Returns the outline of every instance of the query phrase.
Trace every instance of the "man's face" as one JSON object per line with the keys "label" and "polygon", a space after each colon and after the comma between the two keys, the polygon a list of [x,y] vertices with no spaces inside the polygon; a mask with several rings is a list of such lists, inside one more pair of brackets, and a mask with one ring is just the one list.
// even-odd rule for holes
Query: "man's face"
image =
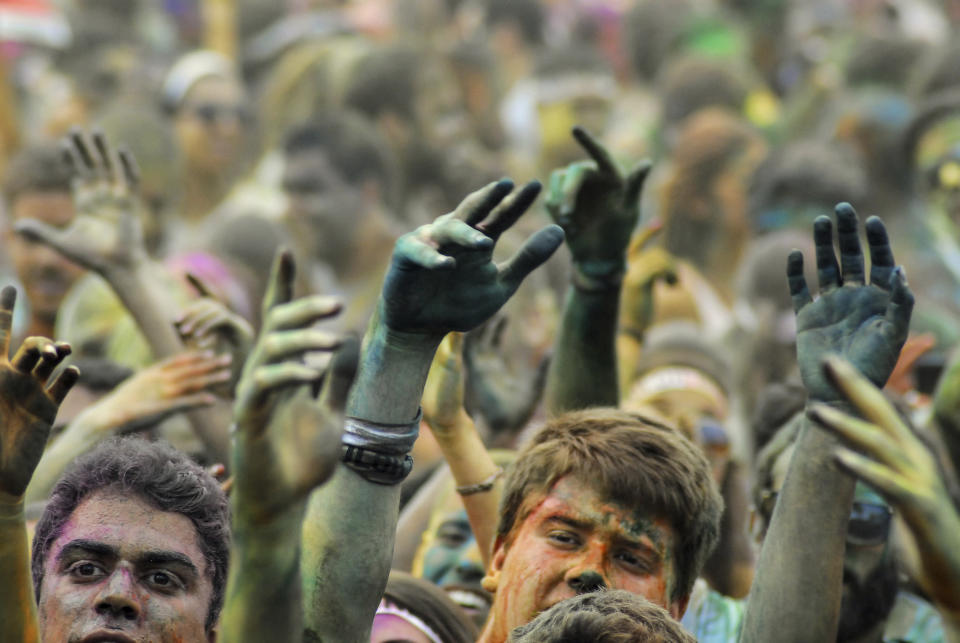
{"label": "man's face", "polygon": [[205,631],[205,621],[211,601],[213,587],[192,521],[182,514],[155,509],[136,496],[123,495],[115,490],[101,490],[90,495],[78,505],[47,553],[39,600],[39,611],[42,640],[51,642],[90,643],[95,641],[170,642],[214,640]]}
{"label": "man's face", "polygon": [[[81,267],[69,261],[52,248],[11,231],[7,235],[7,245],[14,268],[23,287],[33,315],[49,323],[53,323],[63,297],[76,280],[84,271]],[[63,192],[27,192],[17,197],[11,208],[12,223],[22,219],[32,218],[56,227],[66,227],[74,217],[74,207],[71,194]]]}
{"label": "man's face", "polygon": [[423,542],[422,549],[415,565],[414,574],[441,587],[481,628],[487,618],[492,598],[480,584],[485,572],[480,556],[479,549],[465,510],[457,494],[451,492],[442,505],[436,508]]}
{"label": "man's face", "polygon": [[506,542],[498,538],[487,581],[497,584],[492,613],[495,630],[505,633],[533,619],[536,615],[563,600],[602,587],[626,590],[643,596],[652,602],[665,608],[677,619],[682,615],[686,601],[672,601],[670,597],[673,583],[675,535],[666,520],[609,501],[598,494],[589,484],[568,476],[557,481],[551,489],[514,528]]}

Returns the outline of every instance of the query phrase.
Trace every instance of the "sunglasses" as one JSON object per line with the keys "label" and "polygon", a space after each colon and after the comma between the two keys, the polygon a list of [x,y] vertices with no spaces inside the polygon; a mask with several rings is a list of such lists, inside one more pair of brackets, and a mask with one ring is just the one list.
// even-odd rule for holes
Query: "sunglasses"
{"label": "sunglasses", "polygon": [[212,103],[197,103],[186,108],[193,114],[207,125],[212,125],[219,121],[232,118],[242,124],[250,121],[250,113],[245,107],[233,105],[227,105]]}
{"label": "sunglasses", "polygon": [[[860,546],[882,545],[887,541],[893,512],[889,507],[874,503],[854,501],[847,528],[846,540],[850,545]],[[778,493],[765,490],[762,494],[759,509],[765,520],[769,523],[775,506]]]}

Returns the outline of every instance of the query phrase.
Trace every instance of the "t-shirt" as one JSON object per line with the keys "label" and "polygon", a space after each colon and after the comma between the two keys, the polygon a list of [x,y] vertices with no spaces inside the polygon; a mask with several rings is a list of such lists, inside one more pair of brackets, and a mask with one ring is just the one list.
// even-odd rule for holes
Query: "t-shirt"
{"label": "t-shirt", "polygon": [[[724,596],[710,588],[703,579],[698,579],[691,596],[690,602],[681,622],[684,627],[695,636],[700,643],[734,643],[738,640],[742,626],[746,601]],[[941,618],[931,605],[909,592],[900,591],[887,621],[882,640],[888,643],[902,642],[917,643],[943,643],[945,639]]]}

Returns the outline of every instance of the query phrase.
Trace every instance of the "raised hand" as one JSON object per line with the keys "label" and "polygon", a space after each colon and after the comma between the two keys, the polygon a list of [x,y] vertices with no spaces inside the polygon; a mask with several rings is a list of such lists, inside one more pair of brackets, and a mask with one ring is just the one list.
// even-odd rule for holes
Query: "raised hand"
{"label": "raised hand", "polygon": [[245,524],[265,524],[306,498],[310,491],[330,477],[339,458],[343,395],[331,395],[330,391],[343,388],[343,371],[335,358],[325,385],[324,403],[314,400],[311,390],[325,374],[303,362],[306,353],[334,351],[342,341],[335,335],[313,328],[313,323],[338,314],[340,304],[330,297],[314,296],[293,300],[294,266],[292,255],[284,250],[277,256],[263,304],[263,326],[244,367],[238,388],[235,409],[235,443],[233,451],[235,510]]}
{"label": "raised hand", "polygon": [[140,204],[137,189],[139,173],[131,153],[110,146],[101,132],[91,134],[74,129],[64,142],[64,152],[74,171],[73,191],[76,214],[68,227],[60,229],[36,220],[24,219],[16,222],[15,231],[49,245],[76,263],[101,274],[128,269],[146,254],[139,212]]}
{"label": "raised hand", "polygon": [[821,362],[829,353],[843,356],[878,387],[882,387],[892,371],[907,335],[914,300],[902,268],[895,265],[885,227],[878,217],[870,217],[865,224],[871,260],[869,285],[865,280],[864,259],[858,235],[857,215],[849,204],[841,203],[836,208],[840,258],[839,266],[834,252],[832,224],[828,216],[818,217],[813,224],[820,297],[813,301],[804,277],[802,252],[794,251],[788,257],[787,273],[790,291],[797,316],[797,354],[802,378],[812,401],[839,401],[837,391],[824,377]]}
{"label": "raised hand", "polygon": [[232,356],[233,364],[233,374],[225,388],[232,394],[239,379],[242,369],[253,343],[254,331],[249,322],[241,316],[233,312],[224,304],[215,298],[199,278],[188,273],[187,278],[200,294],[200,298],[189,303],[173,322],[185,345],[198,349],[207,349],[219,352],[227,351]]}
{"label": "raised hand", "polygon": [[639,217],[639,196],[650,167],[649,161],[640,162],[628,175],[624,173],[608,151],[581,127],[575,127],[572,134],[593,160],[579,162],[553,172],[550,178],[546,207],[553,220],[564,230],[576,267],[588,278],[620,278],[625,267],[625,251]]}
{"label": "raised hand", "polygon": [[60,404],[80,376],[76,367],[68,367],[51,379],[55,369],[70,352],[69,344],[38,337],[30,337],[25,340],[12,359],[8,358],[13,310],[16,298],[16,290],[8,285],[0,293],[0,499],[9,502],[18,502],[23,495],[43,452]]}
{"label": "raised hand", "polygon": [[543,394],[549,362],[549,356],[544,358],[536,368],[516,368],[503,345],[503,335],[509,319],[501,314],[465,336],[463,344],[463,363],[466,377],[465,404],[472,413],[481,415],[486,422],[488,428],[494,435],[522,428],[532,415]]}
{"label": "raised hand", "polygon": [[513,185],[508,179],[489,185],[465,198],[454,211],[401,237],[397,242],[381,295],[380,308],[381,320],[389,330],[428,336],[438,341],[449,331],[468,331],[487,320],[509,299],[529,272],[544,262],[563,241],[563,232],[558,226],[548,226],[531,236],[515,256],[498,266],[492,262],[493,248],[499,236],[527,210],[539,193],[540,184],[533,182],[512,193]]}
{"label": "raised hand", "polygon": [[840,437],[850,448],[838,447],[835,458],[841,467],[868,484],[885,497],[904,519],[917,543],[918,568],[911,571],[917,582],[938,605],[960,623],[960,520],[943,480],[937,460],[931,451],[906,424],[892,405],[876,387],[847,362],[837,358],[827,358],[823,365],[824,377],[832,382],[840,396],[849,402],[864,419],[852,417],[826,405],[813,406],[809,413],[821,426]]}

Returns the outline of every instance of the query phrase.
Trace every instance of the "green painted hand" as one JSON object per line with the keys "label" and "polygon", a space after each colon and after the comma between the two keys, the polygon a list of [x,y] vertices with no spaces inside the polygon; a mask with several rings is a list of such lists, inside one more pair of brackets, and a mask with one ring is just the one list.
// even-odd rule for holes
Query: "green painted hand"
{"label": "green painted hand", "polygon": [[639,197],[650,168],[650,161],[642,161],[626,176],[610,153],[584,129],[575,126],[572,134],[593,160],[579,162],[553,172],[550,178],[546,207],[553,220],[564,230],[575,264],[587,277],[603,277],[622,274],[626,265],[626,250],[639,217]]}
{"label": "green painted hand", "polygon": [[548,226],[531,236],[515,256],[498,266],[491,261],[496,240],[532,205],[540,189],[538,182],[532,182],[512,194],[513,183],[503,179],[468,196],[454,211],[401,237],[397,242],[381,295],[379,316],[390,331],[422,335],[438,342],[448,331],[469,331],[491,317],[514,293],[526,275],[549,258],[563,240],[563,232],[558,226]]}
{"label": "green painted hand", "polygon": [[[237,390],[235,409],[236,438],[233,453],[235,509],[242,523],[258,525],[266,524],[307,497],[311,490],[328,479],[339,459],[343,396],[337,396],[337,404],[328,403],[329,394],[321,402],[314,399],[310,389],[324,377],[324,372],[303,362],[306,353],[334,351],[342,341],[336,336],[312,327],[315,322],[338,314],[340,304],[328,297],[314,296],[293,300],[294,265],[291,253],[284,251],[276,258],[263,306],[263,326],[245,365]],[[324,387],[329,390],[340,385],[335,359]]]}
{"label": "green painted hand", "polygon": [[828,216],[819,216],[813,224],[820,297],[813,301],[803,274],[803,257],[799,251],[792,252],[788,259],[787,274],[797,320],[797,355],[803,381],[811,400],[825,402],[840,400],[836,390],[824,377],[821,362],[827,355],[834,354],[845,358],[878,387],[882,387],[892,371],[907,335],[914,300],[902,268],[895,265],[884,225],[877,217],[870,217],[865,224],[871,259],[870,284],[865,283],[864,261],[857,230],[857,216],[850,204],[842,203],[836,207],[840,260],[839,266],[834,252],[832,224]]}
{"label": "green painted hand", "polygon": [[54,370],[70,352],[70,345],[39,337],[30,337],[25,340],[12,359],[8,359],[12,318],[17,291],[8,285],[0,293],[0,500],[15,502],[21,500],[43,452],[60,404],[80,376],[76,367],[68,367],[51,379]]}

